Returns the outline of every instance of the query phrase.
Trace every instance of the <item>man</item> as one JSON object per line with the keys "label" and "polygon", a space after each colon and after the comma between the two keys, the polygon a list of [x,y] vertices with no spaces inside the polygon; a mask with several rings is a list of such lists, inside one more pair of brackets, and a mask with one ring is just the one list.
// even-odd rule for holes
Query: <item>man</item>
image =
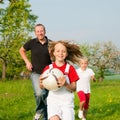
{"label": "man", "polygon": [[[48,91],[45,89],[41,89],[39,86],[39,78],[42,71],[45,66],[51,64],[51,62],[48,50],[48,43],[49,41],[46,36],[45,37],[46,31],[44,25],[40,24],[37,24],[35,27],[35,32],[36,38],[32,39],[28,41],[21,47],[19,51],[21,56],[24,61],[26,65],[26,67],[31,73],[30,78],[31,78],[34,91],[34,95],[36,100],[36,113],[34,117],[34,120],[39,120],[42,115],[43,120],[47,120],[47,111],[46,98],[48,94]],[[27,54],[26,56],[26,51],[30,51],[29,50],[31,51],[31,61],[29,60]]]}

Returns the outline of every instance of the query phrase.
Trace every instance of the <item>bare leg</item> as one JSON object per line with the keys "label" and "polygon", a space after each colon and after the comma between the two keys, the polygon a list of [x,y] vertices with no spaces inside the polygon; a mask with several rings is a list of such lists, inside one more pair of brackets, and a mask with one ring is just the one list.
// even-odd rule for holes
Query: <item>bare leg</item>
{"label": "bare leg", "polygon": [[84,106],[85,102],[86,101],[82,101],[81,103],[80,101],[79,108],[79,109],[83,111]]}
{"label": "bare leg", "polygon": [[79,107],[78,117],[81,118],[83,118],[84,115],[83,114],[84,107],[85,101],[81,101],[83,102],[80,102]]}
{"label": "bare leg", "polygon": [[89,110],[85,109],[83,111],[83,118],[86,118],[87,112]]}

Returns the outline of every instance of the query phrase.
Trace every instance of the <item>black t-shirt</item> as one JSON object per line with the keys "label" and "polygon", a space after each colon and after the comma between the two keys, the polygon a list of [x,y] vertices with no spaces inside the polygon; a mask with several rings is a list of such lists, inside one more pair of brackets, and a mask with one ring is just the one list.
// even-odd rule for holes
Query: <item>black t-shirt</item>
{"label": "black t-shirt", "polygon": [[51,64],[51,62],[48,50],[48,43],[49,41],[46,36],[46,43],[45,44],[41,44],[37,38],[32,39],[25,43],[24,46],[23,46],[26,51],[31,50],[31,62],[33,66],[32,72],[35,72],[41,74],[42,71],[45,66]]}

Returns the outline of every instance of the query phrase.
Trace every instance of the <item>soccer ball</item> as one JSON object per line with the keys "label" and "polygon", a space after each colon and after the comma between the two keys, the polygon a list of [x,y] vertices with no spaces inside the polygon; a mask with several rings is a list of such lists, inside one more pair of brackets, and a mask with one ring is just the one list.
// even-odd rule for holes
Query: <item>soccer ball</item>
{"label": "soccer ball", "polygon": [[60,89],[60,88],[57,83],[58,78],[63,76],[63,72],[56,68],[51,68],[53,69],[49,69],[43,72],[42,77],[42,82],[44,87],[49,90],[55,91],[59,89]]}

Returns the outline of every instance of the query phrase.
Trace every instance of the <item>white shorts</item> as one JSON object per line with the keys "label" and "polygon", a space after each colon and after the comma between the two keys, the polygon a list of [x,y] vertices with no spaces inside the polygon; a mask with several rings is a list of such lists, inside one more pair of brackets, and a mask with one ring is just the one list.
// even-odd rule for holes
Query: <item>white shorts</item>
{"label": "white shorts", "polygon": [[53,92],[49,91],[49,94],[47,98],[47,105],[48,109],[47,107],[48,113],[48,119],[49,119],[54,116],[57,115],[63,120],[74,120],[74,114],[75,116],[74,109],[74,93],[70,93],[68,90],[66,93],[66,89],[63,94],[63,90],[60,94],[60,92]]}

